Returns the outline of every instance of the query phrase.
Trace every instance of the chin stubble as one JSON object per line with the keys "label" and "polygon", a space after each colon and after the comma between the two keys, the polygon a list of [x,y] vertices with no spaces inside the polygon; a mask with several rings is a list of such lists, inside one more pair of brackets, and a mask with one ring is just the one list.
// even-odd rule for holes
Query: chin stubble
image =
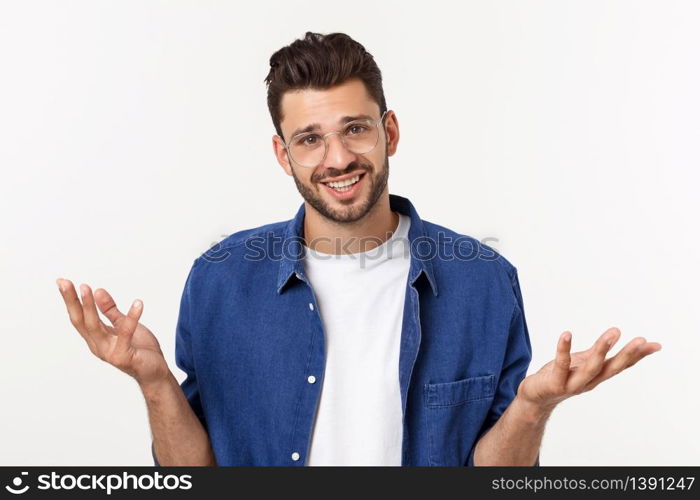
{"label": "chin stubble", "polygon": [[356,171],[365,173],[365,180],[370,182],[370,189],[369,196],[360,207],[351,206],[344,209],[336,209],[330,206],[322,197],[318,190],[324,189],[320,186],[315,189],[306,185],[298,179],[293,169],[292,171],[293,177],[298,190],[306,202],[307,202],[323,216],[328,219],[335,222],[342,223],[354,222],[362,218],[369,213],[379,199],[386,186],[388,181],[389,167],[388,155],[386,155],[383,169],[374,177],[372,177],[373,170],[370,164],[366,166],[370,168],[358,168],[334,175],[328,177],[335,177]]}

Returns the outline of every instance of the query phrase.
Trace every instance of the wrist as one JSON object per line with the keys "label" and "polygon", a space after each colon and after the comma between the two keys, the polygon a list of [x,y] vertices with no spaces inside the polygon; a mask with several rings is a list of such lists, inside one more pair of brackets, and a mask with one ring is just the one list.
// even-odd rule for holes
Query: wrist
{"label": "wrist", "polygon": [[138,381],[139,386],[143,394],[146,398],[148,400],[152,399],[162,394],[171,388],[174,384],[179,385],[172,372],[168,371],[167,373],[157,378],[150,379],[146,381]]}
{"label": "wrist", "polygon": [[525,399],[520,396],[516,396],[512,404],[517,417],[522,421],[531,424],[537,424],[546,420],[551,414],[556,405],[546,405],[530,401]]}

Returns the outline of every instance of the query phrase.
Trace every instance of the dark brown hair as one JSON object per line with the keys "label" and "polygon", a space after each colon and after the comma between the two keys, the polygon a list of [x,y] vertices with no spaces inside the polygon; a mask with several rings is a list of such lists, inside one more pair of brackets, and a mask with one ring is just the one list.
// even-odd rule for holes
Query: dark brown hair
{"label": "dark brown hair", "polygon": [[323,90],[343,83],[350,78],[358,78],[363,81],[370,96],[376,101],[380,108],[380,114],[387,110],[382,84],[381,72],[370,53],[359,43],[344,33],[331,33],[325,35],[308,31],[303,39],[298,39],[289,45],[277,50],[270,58],[270,69],[265,81],[267,85],[267,103],[276,132],[279,136],[283,137],[280,125],[282,119],[281,104],[282,97],[285,91],[310,88]]}

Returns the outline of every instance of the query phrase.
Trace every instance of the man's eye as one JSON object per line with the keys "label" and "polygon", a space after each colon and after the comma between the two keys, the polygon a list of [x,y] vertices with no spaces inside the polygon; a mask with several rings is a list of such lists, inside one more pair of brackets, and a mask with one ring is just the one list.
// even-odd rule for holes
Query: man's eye
{"label": "man's eye", "polygon": [[351,124],[346,130],[346,134],[353,135],[362,133],[368,130],[367,126],[363,124]]}
{"label": "man's eye", "polygon": [[309,136],[301,137],[294,142],[298,145],[305,146],[311,146],[316,145],[319,140],[318,136],[316,135],[307,135]]}

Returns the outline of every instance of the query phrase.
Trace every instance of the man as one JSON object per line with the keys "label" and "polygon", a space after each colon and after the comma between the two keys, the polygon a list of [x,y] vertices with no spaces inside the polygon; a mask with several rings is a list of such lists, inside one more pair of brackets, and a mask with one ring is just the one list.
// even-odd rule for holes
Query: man
{"label": "man", "polygon": [[[272,144],[277,161],[305,199],[294,219],[236,232],[194,260],[183,290],[176,334],[176,364],[188,375],[180,386],[167,365],[154,335],[138,322],[144,307],[138,299],[124,316],[106,291],[81,285],[82,305],[70,280],[58,280],[71,320],[96,355],[136,378],[146,399],[153,438],[152,450],[156,465],[539,465],[539,449],[546,421],[559,401],[593,388],[662,346],[637,337],[616,355],[606,360],[606,354],[620,337],[618,328],[610,328],[587,350],[570,354],[571,332],[559,336],[555,359],[527,378],[531,348],[516,269],[504,257],[470,237],[421,219],[409,199],[388,193],[389,158],[398,148],[399,128],[396,114],[386,108],[380,70],[364,47],[343,33],[324,35],[310,33],[272,55],[268,77],[268,105],[276,131]],[[112,327],[100,322],[97,308],[110,320]]]}

